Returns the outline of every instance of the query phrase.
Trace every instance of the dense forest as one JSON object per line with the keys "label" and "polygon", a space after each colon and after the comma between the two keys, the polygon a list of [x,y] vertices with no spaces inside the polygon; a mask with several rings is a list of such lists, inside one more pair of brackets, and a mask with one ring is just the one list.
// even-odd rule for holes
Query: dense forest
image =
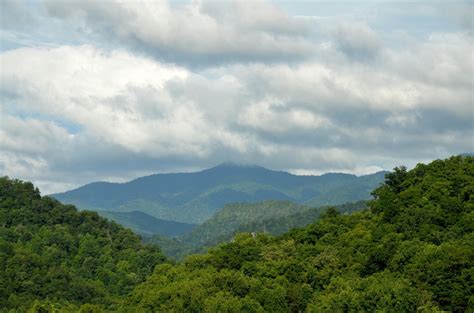
{"label": "dense forest", "polygon": [[21,312],[36,304],[34,300],[40,299],[54,302],[56,307],[60,307],[68,311],[75,311],[83,304],[98,304],[111,310],[116,309],[120,298],[128,294],[151,273],[156,265],[164,262],[164,255],[154,246],[141,244],[139,237],[129,230],[100,216],[94,212],[78,212],[74,206],[64,205],[49,197],[41,197],[39,192],[31,183],[13,180],[3,177],[0,181],[0,311],[17,310]]}
{"label": "dense forest", "polygon": [[[272,235],[280,235],[294,228],[306,226],[317,220],[322,212],[329,207],[319,207],[313,208],[287,201],[278,201],[272,200],[254,203],[238,203],[230,204],[225,206],[204,223],[195,227],[190,231],[178,236],[171,238],[158,234],[143,237],[145,242],[157,244],[168,257],[175,260],[179,260],[192,253],[206,252],[208,248],[231,240],[237,233],[244,232],[256,232],[266,233]],[[367,208],[367,201],[359,201],[357,202],[334,206],[340,213],[349,213]]]}
{"label": "dense forest", "polygon": [[79,212],[48,197],[41,198],[31,184],[2,177],[0,186],[1,304],[3,311],[58,312],[98,312],[107,311],[130,312],[414,312],[473,312],[474,303],[474,157],[459,157],[435,161],[428,165],[420,164],[410,171],[400,167],[387,174],[383,185],[373,191],[373,199],[364,210],[345,215],[333,208],[326,209],[313,224],[292,230],[277,237],[262,233],[255,234],[243,233],[236,235],[231,242],[211,248],[207,253],[189,256],[177,264],[166,262],[158,250],[140,243],[138,238],[129,231],[90,212]]}

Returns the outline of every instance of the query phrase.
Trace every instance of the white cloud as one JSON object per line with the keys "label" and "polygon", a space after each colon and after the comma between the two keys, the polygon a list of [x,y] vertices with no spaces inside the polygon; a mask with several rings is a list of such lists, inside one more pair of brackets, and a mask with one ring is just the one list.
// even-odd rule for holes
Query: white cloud
{"label": "white cloud", "polygon": [[304,57],[311,53],[313,45],[301,35],[308,28],[301,20],[293,18],[269,3],[261,1],[233,1],[229,2],[209,1],[193,1],[175,6],[170,6],[166,1],[140,2],[115,2],[111,5],[107,2],[67,2],[50,0],[45,2],[46,9],[53,16],[78,23],[86,33],[100,32],[107,37],[113,37],[133,45],[139,44],[146,50],[162,58],[181,61],[197,59],[204,61],[210,57],[221,60],[255,59]]}
{"label": "white cloud", "polygon": [[248,105],[238,117],[239,124],[272,133],[284,133],[301,130],[315,130],[322,127],[327,127],[331,126],[331,122],[326,117],[315,114],[307,110],[295,108],[287,107],[287,104],[281,102],[277,99],[264,99],[264,100]]}
{"label": "white cloud", "polygon": [[[48,192],[57,191],[95,180],[121,181],[153,172],[204,168],[227,160],[258,164],[276,169],[289,169],[296,173],[321,173],[329,171],[347,171],[359,174],[473,150],[473,143],[466,139],[474,136],[472,34],[460,31],[434,32],[424,35],[396,34],[378,31],[365,21],[320,20],[295,18],[266,2],[193,2],[170,5],[164,2],[131,3],[77,2],[72,5],[49,1],[45,4],[51,14],[68,20],[55,20],[54,25],[68,25],[67,32],[75,28],[91,37],[75,37],[82,44],[61,42],[45,45],[27,41],[30,47],[12,48],[0,53],[0,98],[2,109],[0,123],[0,171],[11,176],[34,180]],[[387,39],[399,43],[387,45]]]}

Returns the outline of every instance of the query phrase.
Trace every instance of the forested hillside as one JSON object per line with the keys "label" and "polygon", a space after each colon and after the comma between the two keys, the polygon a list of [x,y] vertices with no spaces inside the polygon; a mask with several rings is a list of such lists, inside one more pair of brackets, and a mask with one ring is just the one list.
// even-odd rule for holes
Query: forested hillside
{"label": "forested hillside", "polygon": [[299,176],[280,171],[274,171],[258,166],[245,166],[227,163],[203,171],[191,173],[181,173],[159,174],[138,178],[124,184],[100,182],[89,184],[74,190],[52,196],[64,203],[73,204],[79,208],[100,211],[126,212],[140,211],[160,219],[194,224],[203,222],[209,218],[219,209],[230,203],[255,202],[270,200],[285,200],[312,206],[334,205],[369,199],[371,191],[383,182],[384,172],[359,177],[351,174],[330,173],[319,176]]}
{"label": "forested hillside", "polygon": [[387,176],[386,183],[374,191],[375,199],[368,210],[344,216],[335,210],[328,210],[319,221],[305,228],[294,230],[276,239],[263,234],[254,237],[249,234],[238,235],[233,242],[214,248],[207,254],[188,257],[183,264],[158,266],[152,276],[134,290],[127,302],[129,306],[162,311],[175,311],[277,312],[298,311],[323,312],[438,312],[442,310],[454,312],[472,312],[474,308],[474,157],[455,157],[444,161],[436,161],[428,165],[420,165],[408,172],[402,167]]}
{"label": "forested hillside", "polygon": [[[90,216],[91,213],[79,213],[48,198],[40,199],[29,184],[2,180],[2,253],[2,287],[2,305],[7,308],[26,307],[35,298],[43,298],[41,302],[35,303],[33,312],[52,312],[53,307],[68,313],[70,305],[88,302],[95,311],[138,312],[443,312],[473,312],[474,306],[474,157],[453,157],[446,160],[435,161],[428,165],[420,164],[410,171],[400,166],[386,176],[385,184],[375,190],[368,209],[350,214],[342,214],[335,209],[327,209],[316,222],[306,227],[294,229],[278,237],[262,234],[241,233],[230,242],[211,249],[205,254],[189,256],[179,264],[161,263],[161,255],[155,250],[146,266],[133,268],[137,264],[129,262],[136,255],[149,255],[134,236],[121,228],[94,215],[99,224],[85,223],[96,230],[106,248],[100,249],[93,261],[87,263],[80,252],[69,256],[64,248],[60,250],[64,255],[58,259],[70,263],[72,275],[53,285],[54,275],[69,270],[57,267],[50,256],[46,264],[34,262],[55,247],[55,241],[46,241],[35,251],[33,239],[41,233],[40,225],[56,225],[64,222],[66,228],[73,227],[68,218],[55,212],[65,210],[72,216]],[[103,292],[87,297],[56,286],[67,283],[73,285],[86,280]],[[115,240],[124,231],[132,244],[114,245]],[[40,268],[48,279],[32,282],[36,268]],[[37,200],[20,202],[14,199],[24,199],[24,188]],[[144,282],[140,282],[152,264],[159,264]],[[117,227],[117,231],[111,232],[112,244],[108,238],[107,229]],[[99,270],[110,266],[109,277]],[[25,235],[21,232],[25,227],[35,231]],[[86,230],[74,228],[79,237]],[[34,205],[35,201],[45,202],[45,206]],[[117,262],[116,256],[129,256]],[[49,215],[58,217],[49,222]],[[35,213],[49,211],[48,215]],[[76,251],[82,251],[80,243]]]}
{"label": "forested hillside", "polygon": [[310,209],[309,207],[286,201],[266,201],[248,204],[249,203],[236,203],[227,205],[219,211],[208,220],[180,238],[181,240],[194,246],[201,246],[205,245],[209,246],[226,241],[231,239],[239,227],[242,225],[258,221],[266,220],[272,218],[285,217],[300,212],[306,211]]}
{"label": "forested hillside", "polygon": [[[195,228],[189,232],[175,238],[170,239],[158,234],[144,237],[145,241],[159,245],[168,257],[179,260],[192,253],[203,252],[209,247],[222,243],[230,241],[237,233],[242,232],[256,233],[257,232],[267,233],[271,235],[280,235],[294,228],[306,226],[318,219],[320,215],[327,207],[322,207],[312,208],[287,201],[266,201],[255,203],[239,203],[227,205],[222,209],[218,211],[208,220]],[[349,213],[367,208],[367,201],[359,201],[359,202],[340,205],[335,207],[340,213]]]}
{"label": "forested hillside", "polygon": [[[304,227],[316,221],[324,211],[332,207],[325,206],[321,207],[312,208],[300,212],[296,212],[290,215],[284,216],[276,216],[265,219],[256,219],[253,221],[241,224],[234,233],[237,232],[261,232],[276,236],[277,235],[281,235],[289,231],[294,228]],[[346,214],[362,210],[367,208],[367,201],[360,201],[353,203],[349,203],[333,206],[338,212]]]}
{"label": "forested hillside", "polygon": [[49,299],[60,306],[74,311],[84,304],[100,304],[112,310],[117,307],[117,300],[131,291],[151,273],[156,265],[164,262],[164,255],[155,247],[142,245],[139,238],[129,230],[115,223],[106,220],[94,212],[78,212],[73,206],[63,205],[56,200],[48,197],[41,197],[38,190],[34,188],[32,184],[2,177],[0,181],[0,311],[17,310],[21,312],[32,306],[35,299]]}

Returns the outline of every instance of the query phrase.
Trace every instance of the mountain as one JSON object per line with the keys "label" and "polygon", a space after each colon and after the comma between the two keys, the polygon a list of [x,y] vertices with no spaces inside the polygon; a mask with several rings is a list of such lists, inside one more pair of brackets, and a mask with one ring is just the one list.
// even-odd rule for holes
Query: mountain
{"label": "mountain", "polygon": [[400,167],[388,175],[386,183],[375,190],[375,200],[369,203],[369,209],[351,214],[341,214],[331,209],[324,213],[317,222],[275,238],[264,234],[239,234],[230,242],[211,249],[206,254],[190,256],[176,266],[160,265],[146,281],[138,286],[126,300],[125,306],[129,311],[186,312],[414,312],[473,312],[474,222],[474,158],[455,157],[426,165],[420,164],[410,171]]}
{"label": "mountain", "polygon": [[154,217],[140,211],[124,212],[99,211],[99,214],[124,226],[129,228],[142,235],[152,235],[156,234],[168,237],[174,237],[185,234],[193,229],[196,225],[163,220]]}
{"label": "mountain", "polygon": [[357,202],[334,206],[327,206],[312,208],[285,216],[276,216],[265,219],[255,219],[254,221],[243,223],[238,227],[234,233],[245,232],[254,232],[267,233],[276,236],[284,234],[292,229],[307,226],[315,221],[326,211],[330,209],[334,209],[343,214],[347,214],[367,209],[368,205],[368,201],[361,200]]}
{"label": "mountain", "polygon": [[[129,230],[100,216],[95,212],[79,211],[73,206],[62,204],[50,197],[41,197],[39,191],[30,183],[0,177],[0,312],[59,312],[59,310],[37,308],[31,311],[27,309],[36,305],[36,300],[51,299],[61,303],[62,308],[61,312],[99,312],[90,308],[91,303],[103,305],[112,309],[125,296],[152,272],[156,265],[165,261],[163,254],[154,246],[141,244],[140,238]],[[86,306],[79,310],[82,304]]]}
{"label": "mountain", "polygon": [[[276,201],[273,200],[255,203],[240,203],[227,205],[222,209],[216,212],[212,217],[202,224],[198,225],[191,231],[183,235],[172,239],[166,238],[161,235],[145,236],[144,238],[145,242],[157,244],[168,257],[179,260],[190,254],[202,252],[208,248],[221,243],[229,242],[237,233],[242,232],[255,233],[260,232],[267,233],[271,235],[280,235],[294,228],[303,227],[317,220],[322,213],[330,207],[324,207],[312,208],[287,201]],[[350,203],[332,207],[341,213],[350,213],[362,210],[367,208],[367,201],[361,201],[354,203]]]}
{"label": "mountain", "polygon": [[[473,312],[474,224],[474,157],[453,157],[446,160],[437,160],[427,165],[419,164],[412,170],[401,167],[386,175],[385,183],[373,191],[374,199],[368,203],[368,209],[344,215],[331,207],[318,215],[317,221],[301,228],[293,229],[276,238],[264,233],[239,233],[229,242],[212,248],[203,254],[189,256],[180,263],[167,263],[160,251],[151,246],[142,244],[132,232],[89,211],[77,211],[75,207],[63,204],[49,197],[42,197],[33,184],[0,177],[0,312],[389,312]],[[175,239],[166,238],[171,246]],[[304,210],[294,215],[310,212]]]}
{"label": "mountain", "polygon": [[280,201],[270,200],[270,201],[251,203],[236,203],[227,205],[217,212],[209,219],[195,228],[190,232],[180,237],[180,240],[195,247],[210,246],[230,240],[233,236],[240,226],[250,223],[265,220],[272,218],[285,217],[295,213],[309,210],[311,208],[306,206],[287,201]]}
{"label": "mountain", "polygon": [[298,176],[286,172],[270,170],[259,166],[245,166],[226,163],[200,172],[188,173],[159,174],[138,178],[126,183],[114,183],[100,182],[92,183],[70,191],[51,195],[64,203],[73,204],[82,209],[101,211],[123,212],[140,211],[160,219],[177,221],[187,223],[201,223],[208,219],[218,209],[229,203],[255,202],[269,200],[286,200],[313,206],[333,205],[369,199],[371,191],[384,181],[385,171],[360,177],[349,174],[332,173],[319,176]]}

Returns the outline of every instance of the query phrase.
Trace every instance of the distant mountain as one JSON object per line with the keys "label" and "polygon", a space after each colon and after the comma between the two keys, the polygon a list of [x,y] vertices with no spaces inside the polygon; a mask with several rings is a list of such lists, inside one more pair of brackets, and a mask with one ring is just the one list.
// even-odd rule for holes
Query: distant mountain
{"label": "distant mountain", "polygon": [[[211,218],[188,233],[174,238],[167,238],[159,235],[145,236],[143,241],[158,245],[167,256],[174,259],[179,260],[190,254],[204,252],[208,248],[225,242],[229,242],[237,233],[244,232],[267,233],[273,235],[280,235],[294,228],[303,227],[315,222],[323,212],[331,207],[322,207],[312,208],[286,201],[266,201],[257,203],[245,203],[231,204],[216,212]],[[353,203],[349,203],[333,207],[340,213],[350,213],[362,210],[367,208],[367,201],[360,201]]]}
{"label": "distant mountain", "polygon": [[129,228],[142,235],[152,235],[156,234],[168,237],[174,237],[185,234],[193,229],[197,225],[193,224],[190,224],[164,220],[156,218],[140,211],[124,212],[99,211],[100,215],[112,220],[124,226]]}
{"label": "distant mountain", "polygon": [[182,241],[193,246],[211,246],[231,239],[238,229],[243,225],[273,218],[282,218],[297,213],[309,210],[311,208],[306,206],[287,201],[272,201],[253,203],[238,203],[226,205],[225,207],[215,213],[211,218],[188,233],[179,238]]}
{"label": "distant mountain", "polygon": [[366,209],[368,206],[368,201],[361,200],[357,202],[344,204],[336,206],[326,206],[313,208],[299,212],[297,212],[287,216],[275,216],[268,219],[261,219],[241,224],[237,229],[235,233],[240,232],[255,232],[259,233],[264,232],[275,236],[284,234],[294,228],[303,227],[315,222],[319,218],[322,213],[330,208],[334,208],[340,213],[347,214]]}
{"label": "distant mountain", "polygon": [[101,211],[123,212],[140,211],[160,219],[191,223],[201,223],[209,218],[218,209],[229,203],[241,202],[255,202],[269,200],[286,200],[313,206],[334,205],[361,200],[369,199],[371,191],[384,181],[385,171],[360,177],[350,174],[332,173],[319,176],[300,176],[280,171],[275,171],[257,166],[245,166],[226,163],[200,172],[188,173],[159,174],[138,178],[126,183],[95,182],[67,192],[51,195],[57,199],[65,203],[76,205],[80,208]]}

